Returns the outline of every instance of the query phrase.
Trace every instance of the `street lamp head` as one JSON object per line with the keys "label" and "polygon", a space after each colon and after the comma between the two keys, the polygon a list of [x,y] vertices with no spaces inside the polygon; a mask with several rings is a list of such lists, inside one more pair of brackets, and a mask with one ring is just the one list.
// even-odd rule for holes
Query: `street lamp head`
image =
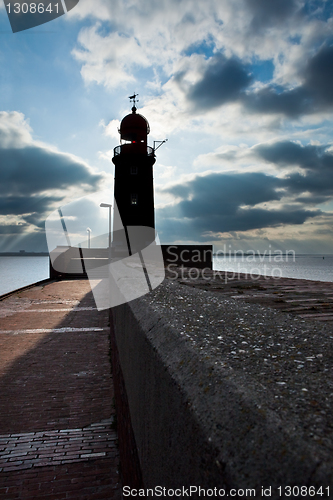
{"label": "street lamp head", "polygon": [[101,202],[100,207],[108,207],[109,208],[113,206],[110,204],[102,203]]}

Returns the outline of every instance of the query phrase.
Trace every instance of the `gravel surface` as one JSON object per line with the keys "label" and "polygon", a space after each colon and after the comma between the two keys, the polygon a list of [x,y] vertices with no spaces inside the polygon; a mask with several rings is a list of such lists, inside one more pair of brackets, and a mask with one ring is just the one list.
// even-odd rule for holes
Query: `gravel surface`
{"label": "gravel surface", "polygon": [[308,441],[316,442],[330,454],[333,450],[332,438],[333,424],[332,418],[333,394],[333,352],[332,345],[333,335],[331,326],[314,321],[307,321],[298,317],[256,304],[249,304],[242,301],[225,297],[221,294],[188,287],[171,280],[165,280],[163,284],[143,299],[193,348],[200,354],[201,359],[221,373],[240,376],[238,381],[250,392],[255,391],[259,410],[262,403],[263,411],[273,410],[291,431]]}

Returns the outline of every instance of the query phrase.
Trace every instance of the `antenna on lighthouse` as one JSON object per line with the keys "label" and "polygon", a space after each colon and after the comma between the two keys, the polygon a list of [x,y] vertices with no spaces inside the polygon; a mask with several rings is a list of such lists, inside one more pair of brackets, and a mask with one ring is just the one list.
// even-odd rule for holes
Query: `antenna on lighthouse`
{"label": "antenna on lighthouse", "polygon": [[[162,141],[154,141],[154,146],[153,148],[155,152],[162,144],[163,144],[169,140],[167,139],[166,139]],[[159,144],[158,145],[156,148],[155,144]]]}

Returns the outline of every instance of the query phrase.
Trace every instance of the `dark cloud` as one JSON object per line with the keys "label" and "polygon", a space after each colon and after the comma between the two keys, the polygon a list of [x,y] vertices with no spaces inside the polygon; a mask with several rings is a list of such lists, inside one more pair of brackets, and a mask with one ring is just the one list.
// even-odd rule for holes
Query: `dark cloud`
{"label": "dark cloud", "polygon": [[243,91],[250,85],[252,79],[246,66],[236,59],[228,59],[220,54],[213,57],[210,61],[204,74],[202,79],[191,87],[188,94],[189,100],[195,104],[196,108],[203,109],[207,109],[222,105],[227,102],[238,100]]}
{"label": "dark cloud", "polygon": [[271,144],[261,144],[253,148],[254,153],[259,157],[269,162],[274,163],[282,167],[287,166],[296,165],[306,169],[321,170],[326,168],[333,169],[333,155],[327,151],[328,145],[308,145],[304,146],[298,143],[290,141],[279,141]]}
{"label": "dark cloud", "polygon": [[6,235],[11,234],[21,234],[25,232],[29,225],[21,223],[22,224],[8,224],[0,226],[0,234]]}
{"label": "dark cloud", "polygon": [[259,157],[278,166],[283,168],[293,166],[300,167],[303,171],[302,173],[296,172],[290,174],[281,181],[286,189],[291,193],[303,193],[308,192],[313,194],[313,199],[307,198],[308,202],[315,203],[318,196],[322,196],[326,198],[333,194],[333,154],[329,151],[327,145],[308,145],[304,146],[290,141],[280,141],[273,144],[266,144],[257,146],[253,150],[254,154]]}
{"label": "dark cloud", "polygon": [[283,22],[289,17],[294,14],[298,7],[298,3],[294,0],[245,0],[245,3],[253,16],[251,24],[251,29],[255,32],[261,29],[269,27],[273,25],[274,26]]}
{"label": "dark cloud", "polygon": [[9,195],[0,197],[0,215],[18,215],[34,213],[38,213],[42,214],[48,211],[50,206],[55,202],[61,202],[62,198],[58,196],[31,196],[22,194],[22,196],[13,196]]}
{"label": "dark cloud", "polygon": [[13,215],[19,216],[21,220],[26,223],[21,226],[3,226],[2,234],[9,234],[11,230],[15,233],[26,231],[29,226],[38,231],[44,231],[44,221],[49,212],[53,209],[55,202],[60,205],[66,194],[66,190],[75,185],[79,191],[87,192],[96,191],[103,178],[103,174],[95,174],[83,163],[69,155],[54,152],[45,148],[34,146],[14,148],[0,148],[0,160],[2,167],[0,171],[0,215],[4,216]]}
{"label": "dark cloud", "polygon": [[333,46],[323,46],[313,58],[309,60],[304,72],[305,82],[305,88],[316,96],[316,100],[323,105],[329,104],[332,105],[333,101]]}
{"label": "dark cloud", "polygon": [[325,110],[333,105],[333,87],[332,83],[333,73],[333,46],[323,46],[307,63],[300,75],[304,82],[303,84],[291,90],[282,87],[272,86],[268,86],[256,92],[241,95],[242,103],[251,111],[262,113],[277,113],[291,117],[295,117],[320,111]]}
{"label": "dark cloud", "polygon": [[38,229],[42,231],[46,230],[45,229],[45,219],[44,214],[41,214],[37,212],[27,215],[23,215],[22,218],[25,221],[29,224],[35,226],[35,230]]}
{"label": "dark cloud", "polygon": [[331,200],[331,196],[330,194],[324,195],[326,194],[321,194],[323,195],[299,196],[294,199],[295,202],[303,204],[311,204],[316,205],[324,203]]}
{"label": "dark cloud", "polygon": [[253,150],[255,155],[282,168],[297,166],[301,169],[301,172],[293,172],[281,179],[281,185],[284,189],[286,194],[294,198],[294,202],[313,206],[331,200],[333,195],[333,155],[327,150],[328,146],[309,145],[305,146],[288,141],[282,141],[272,144],[259,145]]}
{"label": "dark cloud", "polygon": [[242,231],[272,227],[288,224],[302,224],[309,218],[314,217],[322,213],[318,210],[311,211],[299,206],[286,205],[274,210],[255,206],[267,202],[280,200],[286,193],[281,188],[288,190],[289,187],[285,180],[259,173],[231,174],[214,173],[203,177],[197,177],[193,180],[182,185],[176,185],[164,190],[182,199],[173,206],[168,206],[157,211],[157,226],[163,241],[171,241],[177,239],[209,241],[213,238],[204,234],[208,233]]}
{"label": "dark cloud", "polygon": [[54,152],[41,147],[31,146],[21,148],[16,148],[0,149],[0,158],[1,164],[6,167],[0,170],[0,194],[21,194],[25,193],[30,195],[52,189],[65,189],[73,185],[77,185],[86,190],[90,190],[97,187],[98,183],[102,180],[102,175],[97,175],[92,173],[82,161],[82,163],[68,155]]}
{"label": "dark cloud", "polygon": [[305,175],[298,173],[294,173],[290,174],[284,179],[284,183],[288,190],[290,194],[294,194],[309,193],[314,196],[313,201],[310,197],[308,200],[308,203],[315,203],[315,200],[318,195],[329,197],[332,197],[333,193],[333,178],[332,173],[327,172],[321,173],[310,172]]}
{"label": "dark cloud", "polygon": [[[157,211],[158,227],[163,241],[181,240],[208,241],[213,239],[210,233],[244,231],[274,227],[290,224],[302,224],[307,220],[323,214],[320,210],[308,209],[319,203],[331,200],[333,196],[333,157],[328,145],[303,145],[289,141],[280,141],[275,143],[258,145],[251,150],[256,158],[272,163],[283,169],[290,167],[298,167],[301,172],[292,172],[282,178],[278,178],[260,173],[229,174],[217,173],[197,178],[187,183],[170,187],[166,191],[180,199],[176,204]],[[283,201],[283,197],[290,200],[289,204],[283,204],[277,209],[266,208],[264,204],[274,201]]]}
{"label": "dark cloud", "polygon": [[[202,79],[189,88],[187,96],[190,102],[195,105],[195,109],[210,109],[231,102],[237,101],[242,103],[248,111],[257,113],[270,114],[281,114],[292,118],[296,118],[302,115],[313,113],[328,109],[333,106],[333,46],[323,46],[314,56],[309,59],[299,76],[303,79],[303,83],[297,87],[292,89],[275,85],[268,85],[255,91],[249,88],[254,79],[250,74],[249,66],[236,59],[227,59],[221,55],[214,56],[209,62]],[[177,79],[183,81],[184,74],[179,74]]]}
{"label": "dark cloud", "polygon": [[251,92],[240,96],[243,103],[248,110],[256,113],[273,114],[281,114],[293,118],[297,117],[303,114],[307,114],[313,112],[315,107],[315,98],[305,87],[298,87],[289,91],[280,86],[268,86],[255,92]]}
{"label": "dark cloud", "polygon": [[219,211],[223,211],[234,212],[239,205],[256,205],[256,204],[279,199],[279,196],[275,190],[280,184],[280,179],[260,173],[228,174],[224,174],[215,173],[207,176],[197,177],[193,180],[183,185],[176,185],[168,189],[167,192],[179,197],[183,198],[179,205],[184,216],[187,217],[199,216],[203,213],[210,215],[216,214],[216,208],[219,207]]}

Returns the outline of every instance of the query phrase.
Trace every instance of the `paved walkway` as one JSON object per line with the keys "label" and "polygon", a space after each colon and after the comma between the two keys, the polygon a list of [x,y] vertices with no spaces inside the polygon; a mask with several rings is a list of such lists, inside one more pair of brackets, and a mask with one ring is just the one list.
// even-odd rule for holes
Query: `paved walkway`
{"label": "paved walkway", "polygon": [[74,280],[49,283],[16,293],[0,302],[0,499],[84,500],[121,498],[119,476],[119,461],[109,349],[108,311],[96,311],[88,280]]}

